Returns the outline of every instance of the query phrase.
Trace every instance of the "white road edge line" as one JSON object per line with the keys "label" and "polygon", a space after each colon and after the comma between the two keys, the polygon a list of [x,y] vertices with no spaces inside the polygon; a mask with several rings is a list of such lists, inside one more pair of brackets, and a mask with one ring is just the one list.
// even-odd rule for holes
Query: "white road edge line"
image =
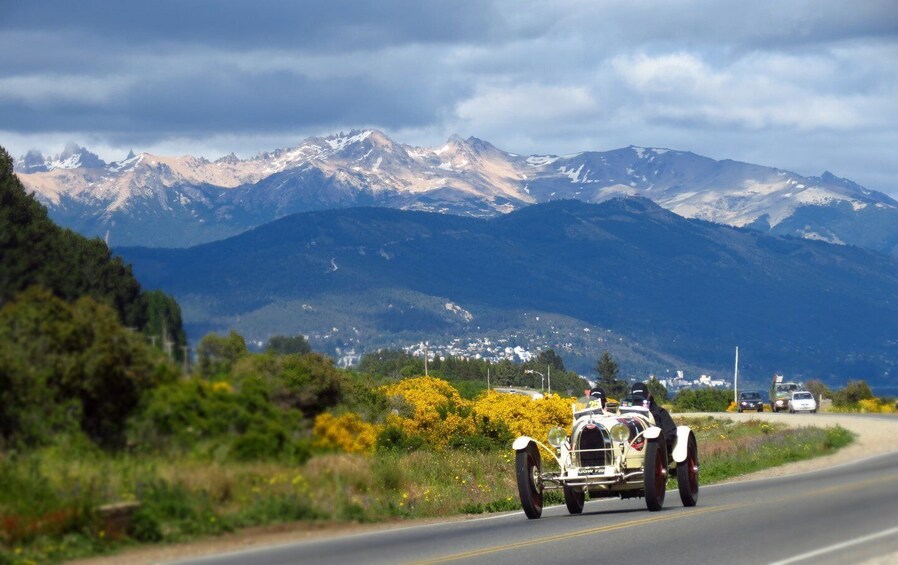
{"label": "white road edge line", "polygon": [[815,557],[840,550],[846,548],[878,538],[888,536],[898,532],[898,527],[871,534],[863,537],[833,545],[810,552],[797,555],[785,560],[775,562],[770,565],[784,565],[806,560]]}

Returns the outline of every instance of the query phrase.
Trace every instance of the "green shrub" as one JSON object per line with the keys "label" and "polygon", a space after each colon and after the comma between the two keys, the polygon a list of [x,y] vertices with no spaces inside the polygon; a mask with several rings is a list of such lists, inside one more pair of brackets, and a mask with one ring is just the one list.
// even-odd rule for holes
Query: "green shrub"
{"label": "green shrub", "polygon": [[823,443],[824,448],[828,450],[836,450],[849,444],[853,441],[854,435],[849,431],[838,425],[834,427],[826,429],[826,437]]}
{"label": "green shrub", "polygon": [[272,402],[283,408],[292,408],[300,411],[308,417],[312,417],[336,405],[343,398],[345,385],[347,381],[344,373],[336,368],[330,358],[316,353],[283,355],[267,354],[245,356],[235,364],[231,373],[233,382],[240,387],[254,382],[261,387]]}
{"label": "green shrub", "polygon": [[130,537],[138,541],[145,542],[157,542],[163,540],[163,535],[160,520],[152,510],[145,507],[141,507],[132,514],[131,520],[127,532]]}
{"label": "green shrub", "polygon": [[724,412],[730,404],[733,392],[727,390],[707,388],[684,390],[678,393],[673,402],[673,406],[676,411]]}
{"label": "green shrub", "polygon": [[838,390],[833,393],[833,406],[837,408],[843,408],[856,407],[859,401],[874,398],[872,391],[867,383],[861,379],[856,381],[849,381],[842,389]]}
{"label": "green shrub", "polygon": [[378,436],[376,445],[378,449],[383,450],[408,451],[409,452],[427,448],[427,442],[421,436],[415,435],[408,435],[401,428],[394,426],[385,426],[381,431]]}
{"label": "green shrub", "polygon": [[308,442],[294,439],[305,427],[300,414],[297,410],[279,408],[268,400],[263,384],[254,380],[237,389],[225,382],[210,383],[200,378],[193,378],[160,387],[147,396],[140,412],[131,422],[130,431],[131,442],[137,449],[161,451],[170,450],[228,457],[239,460],[273,459],[288,459],[298,462],[306,461],[310,454]]}

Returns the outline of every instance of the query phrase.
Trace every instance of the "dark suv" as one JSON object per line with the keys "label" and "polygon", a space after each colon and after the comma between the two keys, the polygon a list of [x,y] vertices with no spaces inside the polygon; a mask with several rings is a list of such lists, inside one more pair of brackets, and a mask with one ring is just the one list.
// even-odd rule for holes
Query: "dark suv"
{"label": "dark suv", "polygon": [[764,404],[759,392],[744,392],[739,394],[739,399],[737,405],[737,409],[740,414],[744,410],[755,410],[762,413]]}

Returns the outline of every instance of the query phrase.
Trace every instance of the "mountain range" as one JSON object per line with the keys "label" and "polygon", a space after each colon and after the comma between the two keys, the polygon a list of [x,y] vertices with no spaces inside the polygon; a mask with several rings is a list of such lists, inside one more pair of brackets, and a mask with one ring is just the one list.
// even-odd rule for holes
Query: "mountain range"
{"label": "mountain range", "polygon": [[306,139],[296,146],[241,159],[232,154],[213,161],[194,156],[170,157],[132,153],[122,161],[107,163],[86,149],[72,144],[59,156],[45,157],[34,150],[15,162],[21,182],[45,204],[54,220],[83,234],[105,238],[111,246],[185,247],[225,238],[297,212],[364,206],[374,206],[476,217],[492,217],[553,200],[573,199],[596,203],[621,195],[642,196],[681,216],[771,233],[866,247],[888,255],[898,253],[898,201],[827,172],[810,178],[786,170],[728,160],[715,160],[686,151],[657,148],[628,147],[609,151],[590,151],[568,155],[519,155],[506,152],[481,139],[454,136],[441,146],[428,148],[396,143],[380,131],[366,130]]}
{"label": "mountain range", "polygon": [[617,197],[597,205],[569,199],[531,206],[489,218],[367,207],[294,214],[228,239],[186,249],[119,248],[144,286],[163,288],[177,297],[193,339],[210,330],[236,329],[253,341],[263,341],[272,334],[306,333],[317,348],[335,353],[409,343],[452,341],[463,349],[468,341],[501,340],[509,347],[538,344],[558,350],[573,368],[588,375],[602,351],[610,350],[638,375],[684,367],[730,374],[734,346],[741,346],[741,378],[765,380],[775,371],[801,378],[821,378],[833,383],[861,377],[872,383],[889,383],[898,368],[898,271],[893,258],[856,247],[770,234],[681,217],[642,197]]}

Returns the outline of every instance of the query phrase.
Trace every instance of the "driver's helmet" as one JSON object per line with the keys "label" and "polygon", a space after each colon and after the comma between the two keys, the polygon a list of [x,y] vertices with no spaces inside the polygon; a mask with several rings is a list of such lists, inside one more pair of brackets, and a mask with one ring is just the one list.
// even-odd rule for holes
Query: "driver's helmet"
{"label": "driver's helmet", "polygon": [[647,399],[651,396],[647,384],[643,382],[633,384],[631,388],[631,393],[635,396],[641,396]]}

